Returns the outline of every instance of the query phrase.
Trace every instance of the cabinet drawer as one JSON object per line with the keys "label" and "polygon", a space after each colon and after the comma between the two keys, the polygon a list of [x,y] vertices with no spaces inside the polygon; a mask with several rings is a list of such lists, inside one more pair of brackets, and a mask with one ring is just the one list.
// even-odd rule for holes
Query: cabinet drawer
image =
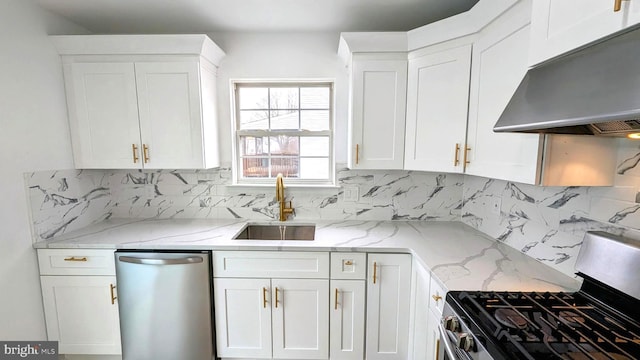
{"label": "cabinet drawer", "polygon": [[40,249],[38,252],[38,260],[41,275],[115,275],[115,271],[114,250],[97,250],[75,249]]}
{"label": "cabinet drawer", "polygon": [[366,279],[366,268],[367,266],[365,253],[335,253],[331,253],[331,279]]}
{"label": "cabinet drawer", "polygon": [[447,292],[446,288],[437,280],[435,276],[431,276],[430,287],[429,308],[436,314],[440,316],[442,315],[445,300],[445,296]]}
{"label": "cabinet drawer", "polygon": [[222,251],[213,253],[213,277],[233,277],[242,278],[246,277],[255,278],[329,278],[329,252],[292,252],[248,251]]}

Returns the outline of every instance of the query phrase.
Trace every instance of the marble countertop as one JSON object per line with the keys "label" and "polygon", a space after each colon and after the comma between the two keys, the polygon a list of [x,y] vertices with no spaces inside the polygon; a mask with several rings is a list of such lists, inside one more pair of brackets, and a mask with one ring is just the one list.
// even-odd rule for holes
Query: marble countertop
{"label": "marble countertop", "polygon": [[[203,220],[173,219],[110,219],[47,241],[34,243],[35,248],[167,249],[234,250],[343,251],[391,252],[411,253],[423,265],[449,290],[573,291],[580,287],[579,281],[545,265],[504,244],[498,242],[460,222],[394,221],[316,221],[315,241],[290,241],[232,240],[249,221],[213,219]],[[289,222],[285,224],[303,224],[309,222]]]}

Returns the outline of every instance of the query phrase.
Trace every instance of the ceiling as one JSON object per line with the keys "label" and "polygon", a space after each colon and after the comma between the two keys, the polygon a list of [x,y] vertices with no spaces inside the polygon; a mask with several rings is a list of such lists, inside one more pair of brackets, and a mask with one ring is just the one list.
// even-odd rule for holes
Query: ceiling
{"label": "ceiling", "polygon": [[478,0],[33,0],[39,5],[76,23],[97,34],[188,33],[229,32],[332,32],[355,31],[406,31],[465,11],[471,8]]}

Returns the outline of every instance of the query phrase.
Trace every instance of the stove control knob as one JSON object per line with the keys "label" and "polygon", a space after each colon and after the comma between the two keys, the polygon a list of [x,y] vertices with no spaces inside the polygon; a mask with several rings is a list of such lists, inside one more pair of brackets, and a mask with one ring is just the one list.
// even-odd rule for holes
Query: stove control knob
{"label": "stove control knob", "polygon": [[467,352],[472,351],[474,347],[474,340],[472,335],[467,333],[463,333],[459,335],[457,345],[458,347]]}
{"label": "stove control knob", "polygon": [[454,316],[447,316],[444,320],[444,327],[445,329],[450,331],[457,332],[460,330],[460,324],[458,318]]}

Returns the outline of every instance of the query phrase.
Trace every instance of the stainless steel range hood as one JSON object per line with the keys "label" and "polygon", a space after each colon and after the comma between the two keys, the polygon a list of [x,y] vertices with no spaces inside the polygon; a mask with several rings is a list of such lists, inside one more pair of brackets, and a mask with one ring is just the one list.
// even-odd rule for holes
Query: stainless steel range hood
{"label": "stainless steel range hood", "polygon": [[616,136],[624,136],[629,133],[640,132],[640,30],[636,29],[546,64],[530,69],[516,91],[494,128],[494,132],[522,132]]}

